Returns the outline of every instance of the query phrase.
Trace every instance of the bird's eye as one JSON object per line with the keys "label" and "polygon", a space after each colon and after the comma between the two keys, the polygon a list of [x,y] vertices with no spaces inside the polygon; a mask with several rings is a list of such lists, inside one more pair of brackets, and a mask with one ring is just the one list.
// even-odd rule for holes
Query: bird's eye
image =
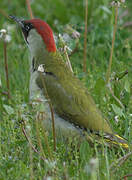
{"label": "bird's eye", "polygon": [[32,24],[25,24],[24,28],[25,28],[26,31],[28,31],[33,28]]}
{"label": "bird's eye", "polygon": [[25,28],[27,31],[31,28],[27,25],[26,24]]}

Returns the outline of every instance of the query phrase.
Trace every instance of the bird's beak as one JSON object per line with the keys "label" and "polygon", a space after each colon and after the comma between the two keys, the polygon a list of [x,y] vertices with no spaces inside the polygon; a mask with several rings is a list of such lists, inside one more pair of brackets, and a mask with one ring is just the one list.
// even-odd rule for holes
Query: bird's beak
{"label": "bird's beak", "polygon": [[8,17],[12,19],[19,24],[21,28],[25,28],[24,27],[23,21],[12,15],[8,15],[10,16]]}
{"label": "bird's beak", "polygon": [[28,33],[28,31],[25,27],[25,25],[24,20],[20,20],[20,19],[12,15],[9,15],[9,18],[13,19],[16,23],[17,21],[17,23],[20,27],[22,31],[25,41],[28,43],[27,39]]}

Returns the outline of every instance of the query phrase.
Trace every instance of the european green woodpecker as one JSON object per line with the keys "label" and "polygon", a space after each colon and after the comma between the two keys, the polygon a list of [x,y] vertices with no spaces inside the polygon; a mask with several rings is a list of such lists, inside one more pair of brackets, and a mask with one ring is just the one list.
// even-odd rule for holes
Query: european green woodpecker
{"label": "european green woodpecker", "polygon": [[[57,51],[54,39],[52,30],[47,23],[42,20],[38,19],[25,20],[21,20],[13,16],[9,16],[18,23],[21,28],[24,38],[27,44],[30,51],[31,57],[30,65],[31,70],[30,85],[30,98],[32,99],[34,95],[38,92],[40,93],[44,100],[45,109],[47,113],[47,120],[44,120],[45,124],[45,127],[49,128],[51,120],[49,106],[47,102],[48,100],[46,94],[45,87],[44,89],[41,77],[44,79],[45,84],[48,96],[52,104],[55,116],[55,125],[56,131],[65,136],[78,136],[83,137],[87,134],[91,138],[93,133],[95,138],[100,137],[102,138],[102,133],[104,138],[103,139],[106,143],[120,146],[127,149],[128,147],[127,141],[113,132],[107,120],[103,118],[100,112],[97,108],[92,98],[89,93],[80,80],[76,78],[64,62],[59,52]],[[44,72],[40,75],[38,68],[42,64],[44,68]]]}

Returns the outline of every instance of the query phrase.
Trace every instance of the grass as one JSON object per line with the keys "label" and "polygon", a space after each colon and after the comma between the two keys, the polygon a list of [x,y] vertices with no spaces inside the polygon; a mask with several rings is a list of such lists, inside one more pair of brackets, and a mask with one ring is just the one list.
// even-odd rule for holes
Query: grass
{"label": "grass", "polygon": [[[36,126],[35,116],[36,112],[31,106],[28,98],[29,94],[28,90],[29,82],[29,56],[27,48],[24,42],[19,29],[11,22],[5,16],[1,15],[0,26],[2,28],[8,29],[9,33],[12,38],[11,42],[7,44],[7,52],[9,76],[11,100],[6,96],[0,93],[0,137],[1,141],[0,150],[0,180],[37,179],[48,179],[49,176],[52,179],[77,179],[82,180],[87,179],[96,180],[119,179],[124,176],[132,173],[132,156],[120,166],[115,166],[116,171],[114,174],[110,168],[111,163],[115,162],[121,157],[127,153],[119,148],[119,150],[114,149],[110,150],[104,147],[98,149],[96,142],[92,149],[86,141],[81,143],[79,149],[76,141],[71,139],[65,143],[61,141],[57,142],[57,148],[56,152],[53,151],[54,145],[51,134],[48,135],[48,143],[50,150],[47,147],[44,140],[43,130],[40,126]],[[114,94],[121,102],[124,108],[115,100],[110,91],[106,86],[105,79],[108,66],[112,39],[114,18],[114,9],[110,7],[108,0],[93,1],[88,1],[88,26],[87,49],[87,72],[83,73],[83,56],[84,34],[85,22],[84,24],[85,9],[81,0],[76,2],[60,0],[48,1],[39,0],[38,2],[32,1],[32,6],[33,14],[49,23],[56,35],[65,33],[65,25],[68,24],[77,30],[81,35],[79,40],[78,49],[70,58],[74,72],[87,87],[104,116],[108,118],[114,131],[131,142],[132,136],[132,77],[132,54],[131,27],[123,27],[124,23],[131,20],[131,13],[119,19],[123,13],[127,8],[131,12],[132,8],[130,0],[126,2],[126,8],[122,7],[119,8],[118,23],[115,41],[114,51],[111,72],[111,87]],[[24,18],[28,18],[27,10],[25,7],[26,1],[19,2],[15,0],[12,3],[10,0],[0,1],[0,9],[6,14],[12,14]],[[0,92],[7,92],[4,67],[3,42],[0,40],[0,76],[2,84]],[[22,124],[23,120],[26,124],[24,126],[31,143],[40,154],[37,153],[32,150],[22,131]],[[68,47],[74,49],[76,45],[75,40],[71,39],[67,43]],[[122,73],[127,70],[128,74],[122,77]],[[48,160],[43,160],[41,156],[45,156]],[[51,156],[51,162],[47,157]],[[117,77],[122,79],[117,81]],[[37,133],[39,130],[40,134]],[[131,179],[132,177],[127,178]]]}

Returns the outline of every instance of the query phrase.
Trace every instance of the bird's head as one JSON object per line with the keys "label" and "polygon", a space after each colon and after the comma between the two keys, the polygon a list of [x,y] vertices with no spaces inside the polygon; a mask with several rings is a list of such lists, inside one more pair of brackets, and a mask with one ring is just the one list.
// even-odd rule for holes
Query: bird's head
{"label": "bird's head", "polygon": [[54,39],[52,30],[48,24],[42,20],[40,19],[22,20],[19,19],[14,16],[12,16],[10,15],[9,17],[19,24],[20,28],[21,27],[24,37],[24,38],[28,45],[30,50],[33,51],[39,50],[43,48],[44,48],[49,52],[56,52],[56,47]]}

